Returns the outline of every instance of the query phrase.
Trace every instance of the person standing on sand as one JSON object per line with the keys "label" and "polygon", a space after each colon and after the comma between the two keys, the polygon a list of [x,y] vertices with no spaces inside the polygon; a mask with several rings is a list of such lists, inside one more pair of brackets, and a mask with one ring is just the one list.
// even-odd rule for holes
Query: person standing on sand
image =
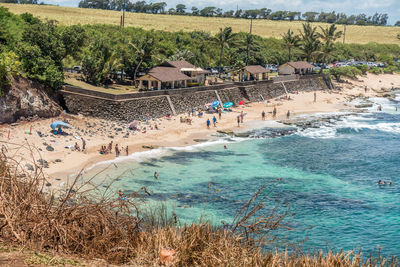
{"label": "person standing on sand", "polygon": [[244,115],[243,111],[241,111],[240,118],[241,123],[243,123]]}
{"label": "person standing on sand", "polygon": [[216,126],[217,120],[215,116],[213,116],[213,124],[215,128]]}
{"label": "person standing on sand", "polygon": [[221,120],[222,114],[222,113],[221,109],[218,109],[218,112],[219,120]]}
{"label": "person standing on sand", "polygon": [[208,130],[210,127],[210,121],[211,120],[207,119],[206,123]]}
{"label": "person standing on sand", "polygon": [[113,153],[112,152],[113,141],[111,141],[108,146],[108,149],[109,153]]}
{"label": "person standing on sand", "polygon": [[116,157],[118,157],[120,153],[118,146],[118,144],[116,144],[115,147],[115,151]]}
{"label": "person standing on sand", "polygon": [[240,116],[238,114],[237,119],[238,127],[240,127]]}
{"label": "person standing on sand", "polygon": [[86,147],[86,142],[82,137],[82,151],[85,151]]}
{"label": "person standing on sand", "polygon": [[287,115],[287,119],[291,118],[290,117],[290,111],[288,109]]}
{"label": "person standing on sand", "polygon": [[129,154],[129,149],[127,145],[125,149],[126,155],[127,157]]}
{"label": "person standing on sand", "polygon": [[273,114],[273,118],[276,118],[277,110],[275,106],[274,105]]}
{"label": "person standing on sand", "polygon": [[266,115],[265,111],[262,111],[262,115],[261,113],[262,117],[262,120],[265,120],[265,115]]}
{"label": "person standing on sand", "polygon": [[317,96],[316,91],[314,91],[314,103],[316,103],[316,100]]}

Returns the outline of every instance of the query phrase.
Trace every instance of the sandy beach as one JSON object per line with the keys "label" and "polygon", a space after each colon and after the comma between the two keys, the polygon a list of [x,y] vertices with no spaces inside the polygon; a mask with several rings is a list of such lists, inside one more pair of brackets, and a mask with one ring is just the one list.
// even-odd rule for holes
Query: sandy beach
{"label": "sandy beach", "polygon": [[[115,158],[114,145],[117,144],[121,150],[121,157],[126,156],[126,146],[129,154],[150,149],[142,146],[154,147],[170,147],[185,146],[195,144],[201,139],[211,140],[213,134],[220,130],[244,131],[264,124],[260,117],[263,110],[266,114],[266,120],[284,120],[288,111],[290,111],[290,119],[302,114],[340,111],[354,109],[348,102],[356,97],[368,97],[380,95],[392,88],[400,88],[400,75],[375,75],[369,74],[356,81],[352,80],[345,83],[335,84],[335,90],[323,92],[318,90],[316,102],[314,102],[314,92],[291,94],[289,101],[279,98],[273,99],[268,102],[247,103],[243,106],[233,108],[232,112],[223,113],[220,121],[217,114],[214,115],[219,119],[215,128],[212,123],[213,114],[204,114],[202,118],[190,116],[191,124],[180,122],[180,117],[186,118],[189,114],[183,114],[170,118],[152,119],[147,122],[140,122],[139,129],[146,127],[146,132],[129,130],[127,124],[76,115],[64,114],[57,118],[43,119],[31,122],[21,122],[17,124],[0,126],[0,141],[3,147],[3,151],[26,167],[43,166],[43,171],[48,178],[49,183],[56,184],[66,179],[69,175],[74,174],[98,162]],[[69,134],[65,136],[52,135],[50,125],[54,120],[66,120],[72,128],[64,130]],[[102,145],[107,146],[112,140],[113,144],[112,153],[104,155],[98,153]],[[76,142],[82,149],[82,137],[86,142],[86,151],[75,151],[73,148]],[[239,128],[236,121],[242,110],[245,114],[244,122]],[[272,118],[272,112],[275,105],[277,112],[277,118]],[[206,119],[211,121],[210,129],[206,129]],[[40,158],[47,162],[43,164],[39,163]],[[156,123],[159,130],[153,128]]]}

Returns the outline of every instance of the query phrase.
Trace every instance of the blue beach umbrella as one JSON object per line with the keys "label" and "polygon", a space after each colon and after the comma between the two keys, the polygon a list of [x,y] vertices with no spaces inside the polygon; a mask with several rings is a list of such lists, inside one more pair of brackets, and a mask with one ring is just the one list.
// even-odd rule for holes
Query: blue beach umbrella
{"label": "blue beach umbrella", "polygon": [[233,103],[231,102],[227,102],[223,104],[224,109],[225,108],[229,108],[233,106]]}
{"label": "blue beach umbrella", "polygon": [[67,123],[60,121],[54,121],[54,122],[50,124],[50,126],[54,131],[57,128],[70,128],[70,127]]}
{"label": "blue beach umbrella", "polygon": [[214,107],[218,106],[219,105],[219,101],[216,100],[212,102],[211,106]]}

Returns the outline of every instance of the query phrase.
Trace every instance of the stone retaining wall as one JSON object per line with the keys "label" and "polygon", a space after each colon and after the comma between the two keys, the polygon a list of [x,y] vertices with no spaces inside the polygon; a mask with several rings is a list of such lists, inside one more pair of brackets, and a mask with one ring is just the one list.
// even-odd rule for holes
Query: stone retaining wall
{"label": "stone retaining wall", "polygon": [[204,107],[204,104],[217,100],[217,92],[223,103],[228,102],[232,102],[236,105],[242,100],[246,100],[250,102],[255,102],[284,95],[286,95],[285,86],[288,92],[303,91],[326,90],[331,89],[331,84],[329,78],[322,76],[307,76],[301,78],[296,81],[276,82],[274,83],[270,81],[245,83],[238,83],[222,86],[218,88],[212,87],[207,90],[202,89],[198,90],[194,89],[175,90],[172,92],[159,92],[154,96],[150,95],[146,97],[136,97],[128,99],[124,96],[117,100],[112,97],[108,98],[103,94],[94,96],[85,94],[83,90],[62,90],[68,111],[72,113],[112,120],[118,120],[128,122],[137,119],[144,119],[148,113],[152,117],[162,117],[168,114],[173,114],[172,109],[167,98],[168,94],[177,114],[182,114],[195,109]]}

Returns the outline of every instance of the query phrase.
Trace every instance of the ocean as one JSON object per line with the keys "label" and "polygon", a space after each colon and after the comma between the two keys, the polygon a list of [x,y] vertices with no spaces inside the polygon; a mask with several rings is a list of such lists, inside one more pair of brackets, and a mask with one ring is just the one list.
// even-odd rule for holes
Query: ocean
{"label": "ocean", "polygon": [[[283,128],[275,124],[252,131],[249,137],[243,138],[217,137],[212,141],[188,147],[161,149],[138,153],[96,166],[84,176],[89,176],[108,166],[107,170],[96,177],[97,182],[118,177],[112,188],[127,193],[145,188],[150,194],[146,206],[166,205],[169,212],[176,212],[181,224],[206,220],[218,225],[231,222],[236,212],[261,186],[265,185],[265,210],[271,209],[278,203],[287,203],[291,214],[286,221],[292,230],[279,230],[276,235],[285,238],[285,243],[299,244],[304,251],[313,252],[317,251],[362,249],[363,253],[380,253],[387,256],[400,256],[400,110],[395,107],[400,106],[399,99],[372,98],[373,106],[362,113],[339,113],[340,117],[324,121],[318,128]],[[393,181],[392,185],[377,185],[378,180]],[[308,117],[326,117],[333,114],[315,114]],[[277,249],[285,249],[281,243],[274,245]],[[382,112],[376,111],[379,104],[384,108]],[[153,178],[156,170],[159,174],[159,179]]]}

